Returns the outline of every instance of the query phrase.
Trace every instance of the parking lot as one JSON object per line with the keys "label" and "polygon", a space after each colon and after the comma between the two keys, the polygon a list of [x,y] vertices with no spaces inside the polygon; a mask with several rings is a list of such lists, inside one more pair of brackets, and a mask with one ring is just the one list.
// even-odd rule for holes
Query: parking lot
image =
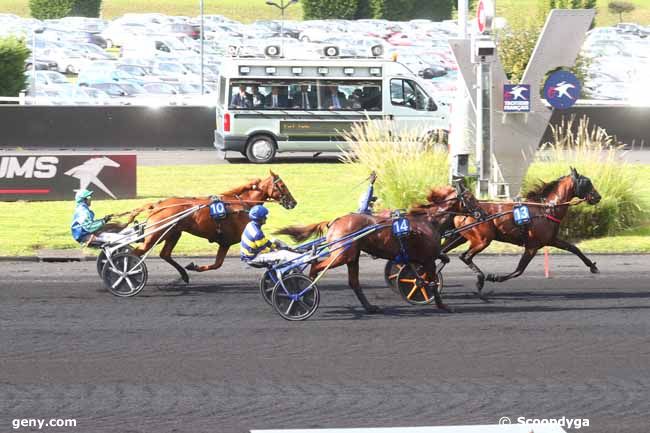
{"label": "parking lot", "polygon": [[[455,21],[434,22],[423,20],[396,22],[381,20],[362,20],[286,21],[260,20],[245,24],[217,15],[204,15],[204,38],[201,44],[199,17],[168,16],[158,13],[128,14],[112,20],[73,17],[41,21],[0,13],[0,34],[24,36],[33,53],[26,64],[28,103],[54,105],[104,104],[149,105],[214,105],[221,70],[229,58],[280,57],[302,59],[337,58],[361,58],[396,59],[407,66],[414,74],[423,77],[429,91],[440,101],[449,101],[457,85],[458,68],[448,44],[449,38],[457,37],[458,31]],[[584,72],[584,98],[627,101],[632,104],[644,104],[648,99],[646,87],[641,85],[648,72],[650,49],[649,27],[626,23],[613,27],[597,27],[588,32],[583,46]],[[501,31],[507,34],[509,26],[501,21]]]}

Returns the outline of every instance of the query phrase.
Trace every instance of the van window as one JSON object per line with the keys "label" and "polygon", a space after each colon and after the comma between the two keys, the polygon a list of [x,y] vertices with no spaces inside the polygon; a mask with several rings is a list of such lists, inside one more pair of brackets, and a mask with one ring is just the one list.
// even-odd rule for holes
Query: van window
{"label": "van window", "polygon": [[428,99],[427,95],[418,84],[410,80],[402,79],[392,79],[390,84],[391,94],[391,102],[393,105],[404,106],[419,110],[426,110],[426,104]]}
{"label": "van window", "polygon": [[[231,81],[230,89],[220,99],[225,105],[224,96],[228,97],[228,104],[231,109],[278,110],[358,111],[381,111],[381,80],[325,80],[297,79],[278,79],[264,80],[236,79]],[[226,84],[222,80],[222,86]]]}

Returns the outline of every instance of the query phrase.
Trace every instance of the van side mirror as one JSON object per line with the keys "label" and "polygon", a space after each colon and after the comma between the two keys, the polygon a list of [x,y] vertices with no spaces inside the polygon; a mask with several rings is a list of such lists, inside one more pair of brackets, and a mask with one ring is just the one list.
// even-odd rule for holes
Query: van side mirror
{"label": "van side mirror", "polygon": [[427,111],[436,111],[438,107],[437,106],[433,99],[434,98],[429,97],[427,103]]}

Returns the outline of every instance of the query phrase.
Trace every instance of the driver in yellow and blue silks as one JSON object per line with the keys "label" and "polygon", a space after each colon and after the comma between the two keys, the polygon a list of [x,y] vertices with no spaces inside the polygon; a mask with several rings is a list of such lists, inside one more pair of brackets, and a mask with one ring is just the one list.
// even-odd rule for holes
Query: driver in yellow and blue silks
{"label": "driver in yellow and blue silks", "polygon": [[262,227],[266,222],[269,211],[263,205],[255,205],[249,212],[250,221],[245,228],[241,237],[241,260],[250,265],[282,262],[291,260],[303,254],[288,250],[288,246],[279,240],[269,240],[263,232]]}

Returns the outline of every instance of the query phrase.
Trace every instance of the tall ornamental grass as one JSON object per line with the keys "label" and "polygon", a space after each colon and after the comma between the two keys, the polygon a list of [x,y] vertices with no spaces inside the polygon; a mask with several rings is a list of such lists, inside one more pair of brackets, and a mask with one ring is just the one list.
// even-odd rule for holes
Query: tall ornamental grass
{"label": "tall ornamental grass", "polygon": [[540,181],[549,182],[569,173],[572,165],[579,173],[589,177],[602,198],[601,202],[594,207],[586,203],[571,207],[561,227],[561,236],[575,240],[617,234],[634,227],[647,223],[650,217],[650,188],[646,185],[640,184],[635,174],[634,167],[621,159],[621,150],[603,128],[590,127],[587,117],[581,118],[575,128],[575,115],[567,120],[563,119],[559,125],[552,126],[553,142],[545,144],[538,153],[535,162],[530,166],[523,183],[522,191],[526,192],[530,190]]}
{"label": "tall ornamental grass", "polygon": [[360,172],[369,173],[374,170],[377,174],[375,192],[379,200],[378,207],[394,208],[407,208],[414,203],[425,203],[427,193],[432,186],[448,185],[448,153],[443,145],[438,144],[441,137],[430,135],[424,130],[394,131],[394,123],[387,119],[368,120],[364,122],[355,124],[344,136],[349,147],[341,157],[344,162],[350,164]]}

